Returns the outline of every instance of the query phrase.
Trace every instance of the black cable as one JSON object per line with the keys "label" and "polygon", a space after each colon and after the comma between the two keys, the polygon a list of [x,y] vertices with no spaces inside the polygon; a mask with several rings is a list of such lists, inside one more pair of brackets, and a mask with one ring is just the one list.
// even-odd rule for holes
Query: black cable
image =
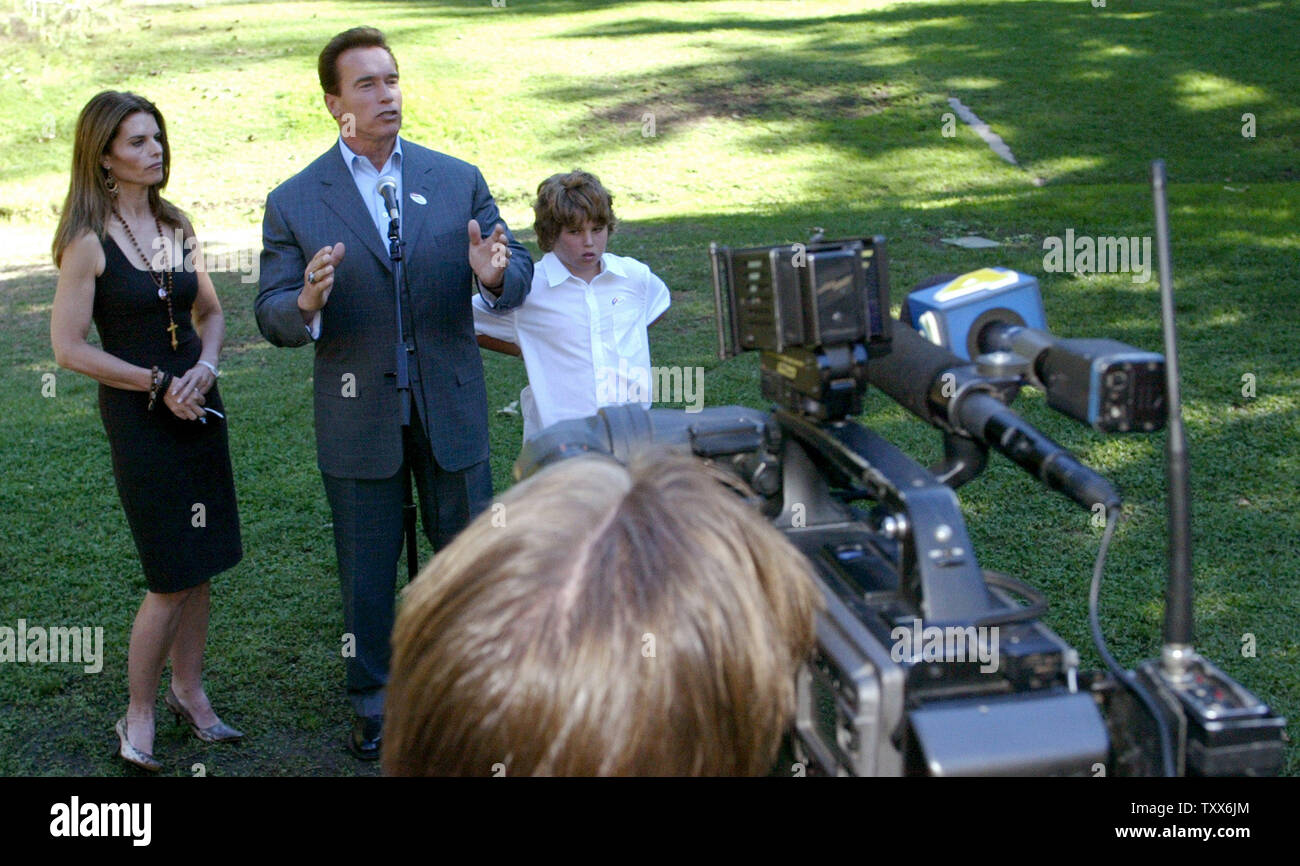
{"label": "black cable", "polygon": [[1099,619],[1099,602],[1104,565],[1109,546],[1116,528],[1120,512],[1118,508],[1110,508],[1107,513],[1107,525],[1104,531],[1094,568],[1089,597],[1089,623],[1094,643],[1104,662],[1118,681],[1127,686],[1137,697],[1151,716],[1156,726],[1160,741],[1163,773],[1166,777],[1176,776],[1171,733],[1164,715],[1160,713],[1152,697],[1135,676],[1122,668],[1109,650],[1101,630]]}

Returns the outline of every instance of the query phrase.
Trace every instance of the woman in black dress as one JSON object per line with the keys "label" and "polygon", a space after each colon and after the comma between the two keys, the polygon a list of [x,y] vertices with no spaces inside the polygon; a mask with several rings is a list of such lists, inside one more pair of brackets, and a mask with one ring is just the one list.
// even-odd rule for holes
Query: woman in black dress
{"label": "woman in black dress", "polygon": [[[188,219],[159,194],[168,180],[170,155],[163,116],[152,103],[134,94],[105,91],[88,101],[78,118],[70,187],[52,249],[60,273],[51,316],[51,338],[57,364],[99,380],[99,409],[111,448],[114,477],[149,587],[134,620],[128,654],[129,707],[116,726],[121,758],[155,773],[162,766],[153,758],[154,712],[161,673],[169,656],[173,669],[165,704],[204,741],[224,743],[243,736],[217,718],[203,688],[202,671],[209,617],[209,578],[239,562],[242,552],[223,407],[216,386],[225,319]],[[90,345],[86,338],[93,317],[103,349]]]}

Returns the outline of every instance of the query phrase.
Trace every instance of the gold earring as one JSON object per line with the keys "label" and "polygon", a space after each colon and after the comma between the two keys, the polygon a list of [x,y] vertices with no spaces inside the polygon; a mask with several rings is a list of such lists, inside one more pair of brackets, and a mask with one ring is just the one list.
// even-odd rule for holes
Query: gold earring
{"label": "gold earring", "polygon": [[107,170],[105,181],[105,185],[112,196],[118,196],[119,186],[115,177],[112,175],[111,170]]}

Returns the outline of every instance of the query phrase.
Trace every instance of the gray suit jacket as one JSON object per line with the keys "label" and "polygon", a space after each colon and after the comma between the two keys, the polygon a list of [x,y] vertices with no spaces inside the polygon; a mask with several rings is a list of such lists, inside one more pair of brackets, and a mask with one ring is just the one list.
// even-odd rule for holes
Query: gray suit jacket
{"label": "gray suit jacket", "polygon": [[[343,241],[346,249],[322,317],[319,339],[315,341],[314,396],[318,464],[321,471],[339,477],[376,479],[392,476],[402,464],[402,442],[395,374],[396,317],[389,256],[336,144],[310,165],[269,193],[265,210],[256,317],[261,332],[273,345],[293,347],[312,342],[296,303],[307,260],[324,246]],[[409,285],[416,352],[411,358],[412,391],[438,464],[448,471],[461,470],[488,457],[486,390],[471,310],[472,272],[468,262],[467,220],[476,218],[486,237],[502,219],[480,171],[473,165],[402,140],[404,270]],[[531,284],[533,264],[527,250],[510,236],[513,252],[498,305],[506,309],[522,302]],[[411,193],[422,194],[428,204],[414,203]]]}

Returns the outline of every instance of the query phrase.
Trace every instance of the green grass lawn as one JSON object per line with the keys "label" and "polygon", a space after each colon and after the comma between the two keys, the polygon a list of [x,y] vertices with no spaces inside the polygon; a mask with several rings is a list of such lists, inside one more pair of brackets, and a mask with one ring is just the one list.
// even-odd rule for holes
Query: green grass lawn
{"label": "green grass lawn", "polygon": [[[706,404],[762,406],[754,357],[717,362],[706,246],[796,242],[821,226],[829,237],[877,233],[889,237],[895,304],[924,275],[1001,264],[1038,276],[1052,329],[1062,336],[1105,336],[1160,350],[1157,282],[1134,283],[1127,274],[1044,274],[1043,237],[1153,234],[1148,162],[1166,158],[1193,498],[1198,648],[1291,719],[1292,740],[1300,729],[1300,580],[1297,576],[1300,374],[1297,356],[1300,232],[1300,73],[1289,57],[1300,13],[1285,2],[1015,2],[540,2],[222,3],[44,5],[0,3],[0,624],[103,626],[105,669],[93,676],[72,665],[0,665],[0,775],[118,774],[111,727],[124,708],[126,638],[145,585],[117,498],[91,380],[55,367],[47,335],[55,278],[47,251],[66,186],[76,112],[101,88],[137,90],[166,114],[174,155],[169,193],[208,238],[255,243],[266,193],[335,142],[314,75],[317,51],[333,33],[364,22],[386,30],[402,69],[406,137],[478,164],[512,227],[532,246],[530,198],[541,178],[579,166],[602,176],[623,222],[609,248],[644,260],[672,287],[674,307],[651,334],[655,364],[705,367]],[[260,338],[251,314],[255,288],[234,273],[215,276],[229,327],[222,376],[246,550],[244,562],[215,581],[207,685],[219,712],[250,735],[238,748],[204,746],[161,720],[156,754],[178,775],[201,761],[208,775],[367,775],[341,748],[350,712],[342,693],[341,620],[328,509],[314,461],[309,351],[276,350]],[[1048,593],[1050,625],[1098,667],[1086,626],[1087,586],[1100,535],[1084,513],[995,455],[987,472],[960,492],[982,565],[1013,573]],[[1128,666],[1158,654],[1165,558],[1163,436],[1102,438],[1052,412],[1030,392],[1016,406],[1026,418],[1116,481],[1128,503],[1108,564],[1102,619],[1113,651]],[[862,420],[925,462],[939,456],[939,436],[875,393]],[[522,422],[493,412],[491,433],[496,489],[508,486]],[[515,400],[526,378],[517,360],[485,356],[491,410]],[[1004,138],[1020,165],[1004,163],[964,124],[944,125],[955,95]],[[1002,242],[998,250],[965,251],[938,241],[971,232]]]}

